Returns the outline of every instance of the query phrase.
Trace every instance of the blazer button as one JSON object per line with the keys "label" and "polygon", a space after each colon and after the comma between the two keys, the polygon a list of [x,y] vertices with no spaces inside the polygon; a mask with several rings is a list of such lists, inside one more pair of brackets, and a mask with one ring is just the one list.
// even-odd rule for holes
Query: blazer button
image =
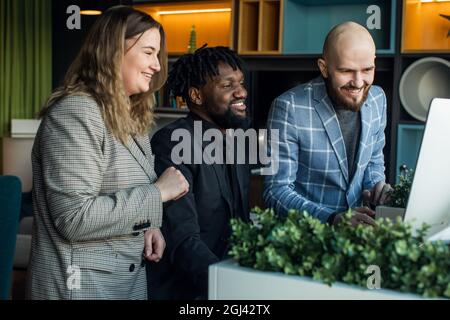
{"label": "blazer button", "polygon": [[140,226],[143,228],[149,228],[151,226],[151,222],[148,221],[144,223]]}
{"label": "blazer button", "polygon": [[129,268],[129,271],[132,272],[133,272],[135,268],[135,264],[131,264]]}

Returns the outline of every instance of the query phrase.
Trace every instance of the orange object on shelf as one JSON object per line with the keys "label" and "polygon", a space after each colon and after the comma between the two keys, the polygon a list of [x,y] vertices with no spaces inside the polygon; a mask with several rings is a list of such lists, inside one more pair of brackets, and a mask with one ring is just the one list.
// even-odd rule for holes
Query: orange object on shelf
{"label": "orange object on shelf", "polygon": [[450,16],[450,1],[436,1],[404,0],[403,7],[403,25],[402,48],[402,53],[419,52],[428,52],[432,53],[439,52],[450,52],[450,38],[449,34],[450,26],[450,21],[443,16]]}
{"label": "orange object on shelf", "polygon": [[162,3],[134,5],[135,9],[143,11],[149,14],[156,20],[162,24],[166,33],[168,53],[174,55],[187,53],[192,25],[195,25],[196,31],[196,38],[197,48],[206,43],[210,46],[225,46],[232,47],[232,17],[233,11],[231,0],[221,1],[188,2],[184,3]]}

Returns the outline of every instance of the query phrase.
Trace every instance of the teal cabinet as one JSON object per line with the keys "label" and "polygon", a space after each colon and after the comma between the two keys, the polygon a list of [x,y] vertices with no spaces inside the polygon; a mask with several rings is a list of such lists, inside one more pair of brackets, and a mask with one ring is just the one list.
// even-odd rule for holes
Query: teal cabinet
{"label": "teal cabinet", "polygon": [[[320,54],[327,34],[333,26],[345,21],[354,21],[362,25],[367,27],[368,18],[371,21],[370,17],[379,10],[380,29],[375,29],[369,30],[377,46],[377,53],[394,53],[396,0],[375,0],[371,1],[365,0],[319,0],[315,1],[311,0],[284,0],[283,45],[282,54]],[[376,6],[375,11],[367,9],[371,6]]]}
{"label": "teal cabinet", "polygon": [[396,175],[396,182],[398,182],[398,177],[400,173],[400,165],[406,165],[410,169],[415,169],[419,153],[424,131],[424,125],[420,124],[399,124],[397,134],[398,134],[397,147]]}

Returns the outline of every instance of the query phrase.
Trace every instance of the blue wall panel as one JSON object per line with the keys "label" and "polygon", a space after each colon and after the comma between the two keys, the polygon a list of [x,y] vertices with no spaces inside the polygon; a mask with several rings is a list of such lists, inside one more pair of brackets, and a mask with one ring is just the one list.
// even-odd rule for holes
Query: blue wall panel
{"label": "blue wall panel", "polygon": [[283,46],[283,54],[320,54],[326,35],[334,25],[347,21],[354,21],[365,26],[367,19],[370,15],[366,11],[369,5],[379,5],[381,12],[381,29],[368,30],[372,35],[377,46],[377,53],[394,53],[395,23],[395,12],[396,0],[381,0],[369,1],[365,0],[357,1],[333,1],[285,0],[284,7],[284,23]]}
{"label": "blue wall panel", "polygon": [[419,125],[405,124],[398,124],[397,149],[396,176],[396,182],[398,182],[398,177],[400,173],[400,165],[406,165],[410,169],[415,169],[422,140],[424,131],[424,125],[418,124]]}

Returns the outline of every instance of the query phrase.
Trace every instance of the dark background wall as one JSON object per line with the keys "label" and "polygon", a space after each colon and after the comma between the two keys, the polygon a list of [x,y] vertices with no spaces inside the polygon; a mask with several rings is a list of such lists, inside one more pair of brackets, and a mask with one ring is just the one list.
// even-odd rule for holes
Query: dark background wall
{"label": "dark background wall", "polygon": [[94,0],[52,0],[52,41],[53,48],[52,52],[53,56],[52,58],[53,62],[52,81],[53,88],[58,87],[62,82],[66,71],[73,60],[76,56],[90,28],[98,16],[93,16],[81,15],[81,29],[77,29],[69,30],[66,25],[67,20],[71,14],[66,14],[67,8],[71,5],[78,5],[81,9],[96,8],[103,11],[112,6],[122,4],[131,4],[132,0],[102,0],[98,1]]}

